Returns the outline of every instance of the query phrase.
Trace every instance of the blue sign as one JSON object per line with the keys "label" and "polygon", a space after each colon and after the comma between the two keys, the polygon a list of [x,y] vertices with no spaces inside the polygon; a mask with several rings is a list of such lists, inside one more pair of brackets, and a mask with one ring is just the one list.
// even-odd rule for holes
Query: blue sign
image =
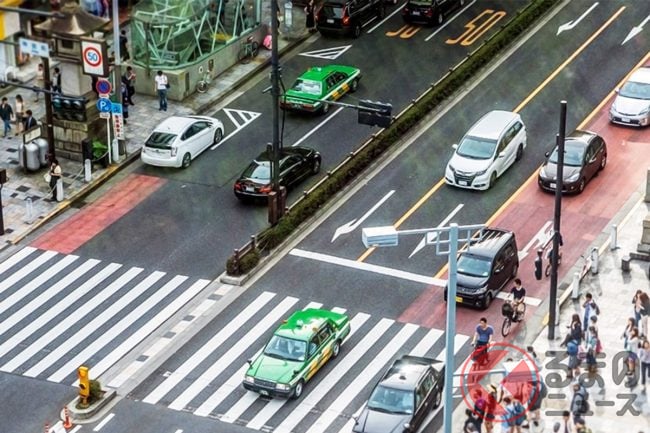
{"label": "blue sign", "polygon": [[122,105],[121,103],[117,103],[113,102],[112,104],[112,108],[111,110],[112,114],[119,114],[119,115],[123,114]]}
{"label": "blue sign", "polygon": [[33,40],[25,38],[19,38],[19,42],[20,50],[23,54],[27,54],[35,56],[44,57],[49,57],[49,46],[47,42]]}
{"label": "blue sign", "polygon": [[99,94],[107,94],[111,93],[112,87],[111,83],[107,80],[105,79],[101,79],[97,81],[96,86],[96,90],[97,90]]}
{"label": "blue sign", "polygon": [[110,113],[112,110],[112,102],[107,98],[101,98],[97,101],[96,106],[97,108],[100,113]]}

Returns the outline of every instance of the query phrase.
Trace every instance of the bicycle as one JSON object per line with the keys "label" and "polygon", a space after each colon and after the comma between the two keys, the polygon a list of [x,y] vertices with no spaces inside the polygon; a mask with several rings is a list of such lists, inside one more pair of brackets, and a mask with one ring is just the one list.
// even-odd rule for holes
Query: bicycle
{"label": "bicycle", "polygon": [[210,74],[210,71],[206,71],[204,74],[202,79],[197,82],[196,88],[197,92],[201,93],[205,93],[207,91],[208,87],[212,80],[212,78]]}
{"label": "bicycle", "polygon": [[255,41],[253,36],[251,34],[246,40],[239,52],[238,59],[242,64],[246,64],[250,62],[250,60],[257,56],[259,51],[259,42]]}
{"label": "bicycle", "polygon": [[504,318],[501,329],[501,333],[504,338],[508,336],[510,332],[514,317],[516,322],[520,322],[523,321],[526,309],[526,303],[519,304],[523,307],[519,307],[515,318],[515,314],[514,307],[512,301],[505,301],[502,306],[502,314]]}

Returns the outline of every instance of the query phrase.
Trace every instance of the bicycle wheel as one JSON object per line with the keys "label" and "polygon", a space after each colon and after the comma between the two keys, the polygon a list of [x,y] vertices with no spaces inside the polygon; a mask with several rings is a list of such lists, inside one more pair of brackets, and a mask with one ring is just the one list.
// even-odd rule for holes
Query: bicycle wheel
{"label": "bicycle wheel", "polygon": [[203,80],[202,80],[197,83],[196,90],[200,93],[205,93],[207,90],[207,86],[208,88],[207,82]]}
{"label": "bicycle wheel", "polygon": [[252,41],[251,43],[250,50],[251,58],[253,58],[257,56],[259,52],[259,43],[256,41]]}
{"label": "bicycle wheel", "polygon": [[549,261],[545,269],[545,276],[548,277],[550,276],[551,272],[551,270],[552,266],[550,261]]}
{"label": "bicycle wheel", "polygon": [[248,45],[244,45],[240,50],[238,56],[239,63],[246,64],[250,62],[250,58],[249,54]]}
{"label": "bicycle wheel", "polygon": [[510,332],[511,328],[512,322],[510,317],[505,317],[501,328],[501,332],[503,337],[507,337]]}

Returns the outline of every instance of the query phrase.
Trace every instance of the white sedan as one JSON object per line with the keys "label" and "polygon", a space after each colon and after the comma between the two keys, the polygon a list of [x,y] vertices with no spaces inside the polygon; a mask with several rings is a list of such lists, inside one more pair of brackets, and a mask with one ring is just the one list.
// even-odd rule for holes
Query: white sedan
{"label": "white sedan", "polygon": [[141,160],[146,164],[164,167],[179,167],[186,168],[190,166],[192,160],[207,148],[220,142],[224,134],[224,126],[220,120],[205,116],[174,116],[166,119],[156,127],[146,140],[141,150]]}
{"label": "white sedan", "polygon": [[617,94],[615,100],[610,109],[610,118],[611,122],[625,125],[638,126],[646,126],[650,124],[650,67],[641,67],[635,71],[627,81],[621,88],[616,90]]}

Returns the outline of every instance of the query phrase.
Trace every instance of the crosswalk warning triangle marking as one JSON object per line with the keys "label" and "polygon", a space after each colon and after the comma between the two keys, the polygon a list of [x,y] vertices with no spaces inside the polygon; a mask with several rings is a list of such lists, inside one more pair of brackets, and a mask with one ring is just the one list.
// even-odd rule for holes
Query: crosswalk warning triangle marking
{"label": "crosswalk warning triangle marking", "polygon": [[225,108],[223,110],[228,117],[235,126],[237,130],[241,129],[253,121],[262,114],[258,112],[256,112]]}
{"label": "crosswalk warning triangle marking", "polygon": [[319,58],[331,60],[338,58],[340,56],[350,48],[351,48],[351,44],[346,46],[342,46],[316,50],[308,52],[301,53],[298,55],[302,56]]}

